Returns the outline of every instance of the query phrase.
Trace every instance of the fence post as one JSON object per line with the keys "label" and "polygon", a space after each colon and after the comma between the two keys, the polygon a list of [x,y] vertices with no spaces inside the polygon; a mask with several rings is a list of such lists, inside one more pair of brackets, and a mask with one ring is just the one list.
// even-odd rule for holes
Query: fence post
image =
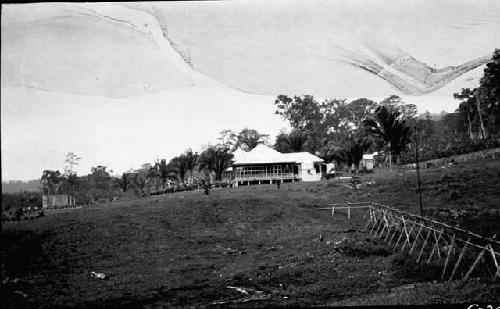
{"label": "fence post", "polygon": [[463,279],[463,281],[469,280],[468,279],[469,277],[472,273],[474,269],[482,258],[485,252],[486,248],[483,248],[483,249],[478,256]]}
{"label": "fence post", "polygon": [[402,217],[403,225],[403,229],[402,227],[401,233],[396,242],[395,245],[394,251],[398,250],[397,249],[398,244],[404,233],[406,233],[406,222],[404,218],[405,217]]}
{"label": "fence post", "polygon": [[446,270],[451,254],[454,245],[455,239],[455,235],[453,235],[451,243],[449,249],[448,248],[447,258],[446,258],[443,270],[441,277],[441,281],[442,279],[443,281]]}
{"label": "fence post", "polygon": [[383,210],[383,214],[381,222],[382,222],[382,229],[381,229],[379,234],[378,235],[379,240],[381,236],[382,235],[384,230],[385,230],[386,226],[385,214],[385,210]]}
{"label": "fence post", "polygon": [[496,282],[496,278],[499,277],[500,277],[500,268],[497,268],[497,270],[493,277],[493,282]]}
{"label": "fence post", "polygon": [[372,221],[371,218],[371,214],[368,218],[368,220],[366,225],[364,229],[366,231],[368,227]]}
{"label": "fence post", "polygon": [[363,219],[365,219],[366,215],[367,217],[368,212],[366,212],[363,216],[362,220]]}
{"label": "fence post", "polygon": [[404,242],[401,250],[403,251],[406,245],[407,242],[410,246],[410,237],[413,230],[415,226],[415,224],[416,223],[412,222],[412,226],[409,232],[410,233],[404,233],[406,234],[406,238]]}
{"label": "fence post", "polygon": [[388,210],[384,217],[386,223],[387,229],[387,233],[384,238],[384,240],[387,240],[390,235],[393,226],[392,225],[392,217]]}
{"label": "fence post", "polygon": [[370,230],[370,233],[371,235],[374,229],[376,225],[377,227],[378,222],[379,223],[377,219],[376,220],[376,216],[374,216],[374,224]]}
{"label": "fence post", "polygon": [[389,241],[389,245],[390,245],[395,236],[398,231],[398,228],[399,224],[398,222],[395,226],[393,235],[391,237]]}
{"label": "fence post", "polygon": [[350,204],[348,201],[347,205],[348,211],[348,219],[350,219]]}
{"label": "fence post", "polygon": [[428,240],[432,232],[431,230],[428,230],[428,233],[425,239],[422,247],[417,258],[416,262],[419,263],[421,257],[423,253],[424,249],[426,246]]}
{"label": "fence post", "polygon": [[420,228],[418,232],[414,242],[410,250],[409,255],[410,253],[410,256],[413,251],[415,247],[419,237],[423,228],[422,224],[421,226],[420,224]]}
{"label": "fence post", "polygon": [[391,233],[391,231],[393,227],[391,224],[388,224],[388,228],[387,233],[384,239],[384,241],[387,241]]}
{"label": "fence post", "polygon": [[448,281],[449,282],[451,281],[456,271],[457,270],[460,263],[466,250],[468,243],[468,241],[471,239],[469,238],[467,242],[464,243],[464,246],[462,250],[460,255],[459,256],[458,261],[456,263],[452,273]]}
{"label": "fence post", "polygon": [[374,234],[374,237],[378,236],[376,235],[380,232],[380,228],[381,226],[383,230],[383,220],[379,220],[380,222],[380,223],[376,230]]}
{"label": "fence post", "polygon": [[433,235],[436,242],[433,247],[429,257],[426,263],[429,264],[436,249],[437,247],[438,253],[439,258],[440,260],[439,245],[439,241],[441,238],[443,231],[444,230],[441,230],[439,235],[440,236],[436,238],[435,233],[435,231],[433,231]]}
{"label": "fence post", "polygon": [[495,252],[492,246],[491,245],[487,245],[489,246],[489,250],[492,256],[493,260],[494,263],[497,270],[495,274],[493,275],[492,280],[494,282],[496,282],[496,277],[500,275],[500,268],[496,259]]}

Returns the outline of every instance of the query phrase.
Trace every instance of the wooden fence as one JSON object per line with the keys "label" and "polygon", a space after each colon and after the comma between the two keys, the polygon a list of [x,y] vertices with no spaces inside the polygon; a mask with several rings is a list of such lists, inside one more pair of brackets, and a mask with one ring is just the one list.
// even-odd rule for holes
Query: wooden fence
{"label": "wooden fence", "polygon": [[472,232],[424,217],[407,213],[391,207],[371,202],[362,203],[322,204],[316,206],[330,206],[318,208],[331,210],[332,216],[339,210],[346,210],[350,219],[352,210],[366,210],[364,216],[367,220],[365,228],[373,237],[384,240],[396,251],[406,252],[415,259],[417,263],[436,264],[442,266],[441,279],[449,281],[460,278],[464,282],[472,276],[489,277],[495,282],[500,275],[499,259],[500,255],[500,242],[495,237],[487,238]]}
{"label": "wooden fence", "polygon": [[[434,159],[419,162],[419,168],[438,167],[445,166],[451,163],[451,162],[462,163],[474,162],[478,160],[491,159],[495,159],[500,158],[500,148],[493,148],[480,151],[468,153],[466,154],[456,155],[444,158]],[[416,163],[403,164],[401,168],[416,168]]]}
{"label": "wooden fence", "polygon": [[62,194],[58,195],[43,195],[42,198],[42,207],[47,209],[60,208],[76,207],[76,202],[73,196],[66,194]]}

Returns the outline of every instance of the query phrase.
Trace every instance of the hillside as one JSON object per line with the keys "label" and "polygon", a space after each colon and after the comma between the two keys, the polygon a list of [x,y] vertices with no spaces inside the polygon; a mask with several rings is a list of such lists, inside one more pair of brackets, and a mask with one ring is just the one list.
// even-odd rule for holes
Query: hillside
{"label": "hillside", "polygon": [[33,192],[37,192],[41,191],[41,187],[40,180],[36,179],[35,180],[23,181],[2,181],[2,193],[18,193],[21,191]]}
{"label": "hillside", "polygon": [[[242,306],[300,305],[455,303],[469,301],[499,301],[500,288],[482,281],[471,280],[465,286],[434,284],[432,274],[422,270],[411,276],[403,275],[397,262],[401,257],[379,241],[370,240],[369,235],[361,231],[366,221],[361,213],[354,213],[350,221],[342,212],[330,217],[329,211],[316,209],[312,204],[317,203],[365,200],[371,196],[377,201],[412,211],[418,209],[418,199],[413,189],[414,172],[397,172],[368,175],[376,183],[354,191],[332,180],[312,183],[283,184],[280,190],[271,185],[243,187],[213,191],[207,196],[195,191],[137,199],[49,214],[42,218],[28,222],[4,224],[2,228],[2,244],[3,276],[19,279],[2,287],[8,295],[3,301],[2,307],[18,307],[23,303],[93,307],[120,305],[148,307],[205,307],[211,304],[237,304],[245,298],[251,299]],[[497,184],[500,179],[500,161],[486,161],[475,164],[423,171],[422,176],[426,189],[433,184],[441,189],[425,192],[424,203],[428,214],[441,207],[494,208],[494,202],[498,200]],[[458,196],[451,199],[450,190],[458,178],[464,184]],[[90,278],[90,271],[102,272],[110,277],[107,281]],[[490,216],[496,223],[483,233],[491,234],[499,225],[499,216]],[[417,289],[407,290],[399,287],[421,281]],[[445,184],[435,183],[443,175],[452,179]],[[13,291],[26,292],[26,298],[20,296]],[[246,290],[245,294],[230,286]]]}

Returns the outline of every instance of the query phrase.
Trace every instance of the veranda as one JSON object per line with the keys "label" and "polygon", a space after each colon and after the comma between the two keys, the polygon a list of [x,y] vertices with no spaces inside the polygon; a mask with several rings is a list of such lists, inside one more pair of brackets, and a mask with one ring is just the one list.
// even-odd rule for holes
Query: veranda
{"label": "veranda", "polygon": [[267,164],[249,165],[235,166],[235,176],[234,181],[239,185],[246,185],[256,183],[260,184],[271,183],[275,180],[280,180],[283,182],[288,182],[295,181],[300,179],[298,164],[284,163],[279,164]]}

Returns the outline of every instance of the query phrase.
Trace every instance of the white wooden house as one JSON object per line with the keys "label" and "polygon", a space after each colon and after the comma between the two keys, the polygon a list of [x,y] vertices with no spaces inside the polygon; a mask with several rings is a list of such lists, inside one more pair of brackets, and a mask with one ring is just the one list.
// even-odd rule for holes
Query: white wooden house
{"label": "white wooden house", "polygon": [[285,153],[281,153],[271,148],[264,145],[259,145],[247,153],[239,148],[233,152],[234,156],[234,163],[231,169],[235,186],[242,185],[268,183],[279,180],[283,182],[302,181],[316,181],[321,179],[323,160],[320,158],[307,152]]}

